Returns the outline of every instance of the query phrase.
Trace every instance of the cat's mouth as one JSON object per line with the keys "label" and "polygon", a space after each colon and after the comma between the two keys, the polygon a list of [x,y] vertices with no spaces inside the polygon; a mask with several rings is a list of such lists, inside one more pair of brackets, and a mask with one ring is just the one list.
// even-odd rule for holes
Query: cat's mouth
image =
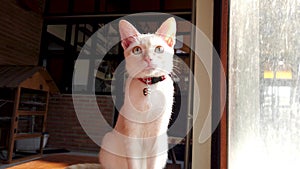
{"label": "cat's mouth", "polygon": [[154,65],[149,65],[143,69],[142,74],[143,77],[156,76],[161,76],[166,74],[166,71],[163,70]]}
{"label": "cat's mouth", "polygon": [[156,73],[154,72],[157,72],[155,68],[151,67],[148,67],[144,69],[142,73],[144,77],[145,76],[150,76],[154,74]]}
{"label": "cat's mouth", "polygon": [[154,71],[156,68],[154,66],[150,65],[149,65],[143,70],[150,71]]}
{"label": "cat's mouth", "polygon": [[152,63],[148,64],[147,65],[144,69],[143,69],[145,73],[152,74],[154,72],[158,72],[159,71],[158,66]]}

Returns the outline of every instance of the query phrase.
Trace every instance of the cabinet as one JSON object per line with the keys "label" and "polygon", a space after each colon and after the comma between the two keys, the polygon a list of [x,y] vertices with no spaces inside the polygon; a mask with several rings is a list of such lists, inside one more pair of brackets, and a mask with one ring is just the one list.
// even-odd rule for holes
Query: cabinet
{"label": "cabinet", "polygon": [[[50,92],[58,92],[58,89],[49,75],[44,68],[40,67],[26,66],[0,66],[0,148],[1,152],[0,157],[2,162],[9,163],[34,157],[41,156],[43,152],[43,134],[46,130],[46,125],[48,105],[49,95]],[[31,140],[37,140],[39,141],[36,143]],[[34,148],[32,144],[38,144]]]}

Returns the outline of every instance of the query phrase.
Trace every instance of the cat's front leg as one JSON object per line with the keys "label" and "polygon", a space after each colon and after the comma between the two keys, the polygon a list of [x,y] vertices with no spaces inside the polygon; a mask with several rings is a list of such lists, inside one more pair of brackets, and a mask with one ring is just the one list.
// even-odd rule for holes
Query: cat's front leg
{"label": "cat's front leg", "polygon": [[128,169],[147,169],[147,166],[144,165],[142,161],[142,159],[138,158],[127,158]]}
{"label": "cat's front leg", "polygon": [[126,147],[127,159],[128,169],[147,169],[146,163],[143,156],[145,155],[144,150],[142,146],[142,139],[130,138],[129,137],[126,141]]}
{"label": "cat's front leg", "polygon": [[120,135],[113,131],[112,132],[108,132],[104,137],[102,141],[101,149],[99,155],[99,161],[103,167],[105,169],[129,169],[125,167],[129,164],[127,164],[126,156],[124,146],[123,139]]}
{"label": "cat's front leg", "polygon": [[148,152],[147,165],[147,169],[162,169],[165,167],[167,160],[168,156],[167,151],[168,153],[168,138],[167,134],[163,134],[148,141],[147,145],[149,146]]}
{"label": "cat's front leg", "polygon": [[160,154],[154,157],[149,157],[147,160],[147,169],[163,169],[166,165],[167,160],[168,158],[168,154],[166,153],[162,153],[164,154]]}

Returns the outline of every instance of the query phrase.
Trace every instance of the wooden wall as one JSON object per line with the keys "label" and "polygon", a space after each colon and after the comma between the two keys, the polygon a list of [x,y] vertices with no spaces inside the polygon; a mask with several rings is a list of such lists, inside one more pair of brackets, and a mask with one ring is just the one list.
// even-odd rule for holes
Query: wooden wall
{"label": "wooden wall", "polygon": [[[75,151],[84,151],[99,152],[99,146],[95,143],[89,137],[85,132],[80,124],[75,111],[73,102],[72,95],[68,94],[61,94],[52,96],[49,101],[49,106],[47,120],[47,129],[46,129],[50,136],[47,144],[49,147],[62,148]],[[112,125],[114,116],[114,104],[111,96],[99,95],[96,97],[98,106],[103,116],[107,121],[108,123]],[[81,105],[77,105],[77,107],[81,107],[85,110],[88,111],[86,117],[88,121],[93,122],[95,117],[91,116],[88,112],[97,112],[99,111],[92,106],[91,102],[93,102],[94,96],[85,95],[76,96],[77,99],[81,99],[77,102]],[[104,133],[101,129],[96,127],[92,122],[91,125],[95,126],[94,133]]]}
{"label": "wooden wall", "polygon": [[23,7],[19,4],[20,0],[1,0],[0,11],[0,65],[6,64],[13,65],[37,65],[38,63],[41,36],[43,19],[42,18],[42,8],[43,7],[39,6],[40,9],[32,9]]}

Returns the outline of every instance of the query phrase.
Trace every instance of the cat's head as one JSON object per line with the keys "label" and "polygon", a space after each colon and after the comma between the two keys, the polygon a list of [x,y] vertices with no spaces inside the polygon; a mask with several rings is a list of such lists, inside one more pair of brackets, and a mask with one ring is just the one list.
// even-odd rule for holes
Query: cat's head
{"label": "cat's head", "polygon": [[176,23],[175,19],[172,17],[163,22],[162,24],[154,34],[142,34],[131,24],[125,20],[121,20],[119,23],[119,28],[121,39],[121,43],[124,50],[124,54],[126,61],[126,68],[128,73],[130,77],[141,78],[152,76],[159,76],[166,75],[171,73],[173,68],[173,63],[174,47],[176,40]]}

